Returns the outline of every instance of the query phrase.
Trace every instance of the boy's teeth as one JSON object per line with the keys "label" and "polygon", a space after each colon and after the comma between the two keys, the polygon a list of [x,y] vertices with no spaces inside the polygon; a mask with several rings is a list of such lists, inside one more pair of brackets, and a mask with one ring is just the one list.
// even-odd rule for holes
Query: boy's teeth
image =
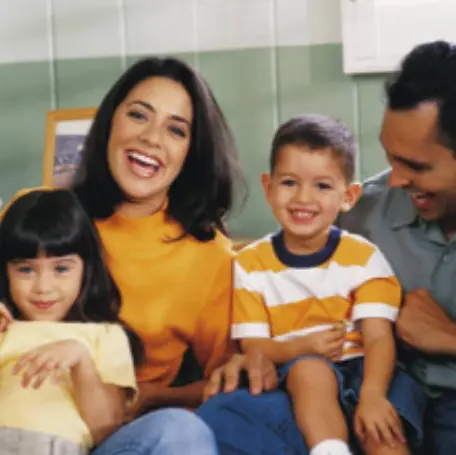
{"label": "boy's teeth", "polygon": [[134,159],[146,165],[154,166],[155,167],[159,169],[160,165],[159,161],[151,157],[135,152],[130,152],[129,154],[130,158]]}
{"label": "boy's teeth", "polygon": [[294,211],[295,216],[299,217],[300,218],[310,218],[314,215],[310,212],[298,211]]}

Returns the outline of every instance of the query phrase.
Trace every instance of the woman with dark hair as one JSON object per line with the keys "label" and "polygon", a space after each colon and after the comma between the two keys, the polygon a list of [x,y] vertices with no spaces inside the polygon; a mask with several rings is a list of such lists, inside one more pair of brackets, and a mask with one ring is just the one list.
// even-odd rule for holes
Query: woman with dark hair
{"label": "woman with dark hair", "polygon": [[[131,453],[136,448],[146,454],[196,453],[200,455],[217,453],[211,432],[197,416],[184,410],[170,409],[145,413],[150,410],[166,407],[197,408],[202,401],[205,378],[229,356],[231,350],[228,336],[231,287],[231,245],[225,234],[224,222],[233,204],[233,188],[237,172],[237,159],[234,141],[221,111],[209,87],[200,74],[179,60],[152,58],[137,62],[114,85],[101,103],[86,141],[82,162],[73,188],[84,208],[95,223],[105,248],[107,264],[121,292],[122,302],[121,316],[141,337],[145,346],[145,363],[137,372],[141,397],[134,416],[145,414],[116,433],[95,451],[96,455]],[[200,380],[187,384],[180,374],[184,356],[190,350],[201,371]],[[180,386],[174,387],[178,379]]]}

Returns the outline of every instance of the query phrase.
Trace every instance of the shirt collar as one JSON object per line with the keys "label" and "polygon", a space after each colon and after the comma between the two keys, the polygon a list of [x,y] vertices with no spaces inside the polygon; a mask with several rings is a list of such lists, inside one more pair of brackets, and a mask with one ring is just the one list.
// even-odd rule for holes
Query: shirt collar
{"label": "shirt collar", "polygon": [[385,211],[385,215],[390,224],[393,229],[399,229],[416,223],[420,221],[420,218],[408,194],[403,189],[391,189],[390,188]]}

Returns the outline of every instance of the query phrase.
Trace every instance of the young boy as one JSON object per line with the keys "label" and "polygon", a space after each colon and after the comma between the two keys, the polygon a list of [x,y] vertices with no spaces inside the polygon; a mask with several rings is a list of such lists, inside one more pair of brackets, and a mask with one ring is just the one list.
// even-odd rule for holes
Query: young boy
{"label": "young boy", "polygon": [[241,251],[235,262],[235,281],[232,338],[239,340],[243,352],[258,346],[279,366],[279,374],[291,398],[297,422],[313,455],[349,455],[348,432],[344,414],[346,404],[351,401],[356,405],[354,421],[355,432],[368,455],[403,455],[409,453],[398,413],[392,403],[399,394],[390,392],[412,383],[412,379],[400,372],[395,373],[395,347],[392,326],[397,316],[401,299],[401,288],[388,263],[379,250],[365,239],[339,230],[334,223],[340,212],[349,210],[359,198],[361,188],[353,182],[356,145],[353,135],[345,125],[329,117],[310,115],[293,118],[281,126],[274,137],[270,160],[270,174],[262,176],[262,182],[267,199],[282,230],[259,240]]}

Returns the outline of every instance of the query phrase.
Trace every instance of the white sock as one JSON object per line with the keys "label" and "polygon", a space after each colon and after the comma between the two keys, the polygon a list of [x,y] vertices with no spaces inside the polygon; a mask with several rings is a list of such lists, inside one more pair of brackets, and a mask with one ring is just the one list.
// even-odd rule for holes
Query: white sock
{"label": "white sock", "polygon": [[342,440],[336,439],[329,439],[321,442],[312,448],[309,455],[353,455],[349,448],[347,444]]}

